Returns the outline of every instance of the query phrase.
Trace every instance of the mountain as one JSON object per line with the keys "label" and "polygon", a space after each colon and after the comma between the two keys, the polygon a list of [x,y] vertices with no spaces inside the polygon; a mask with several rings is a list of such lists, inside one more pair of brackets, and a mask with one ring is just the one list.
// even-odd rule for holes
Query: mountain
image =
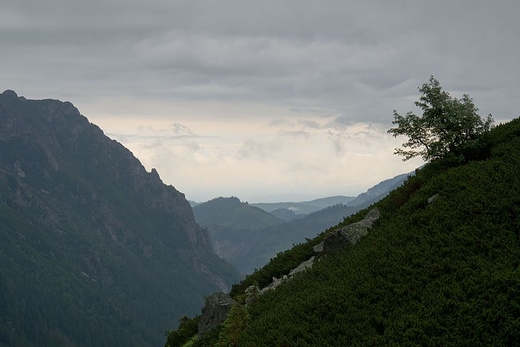
{"label": "mountain", "polygon": [[332,196],[308,201],[298,202],[287,202],[265,203],[255,203],[250,205],[258,207],[268,212],[272,213],[278,210],[288,210],[293,211],[296,218],[299,216],[306,215],[320,210],[334,205],[343,204],[347,204],[354,200],[354,197],[346,196]]}
{"label": "mountain", "polygon": [[303,218],[307,215],[305,214],[296,214],[293,209],[287,208],[279,208],[268,212],[272,215],[287,222],[297,219]]}
{"label": "mountain", "polygon": [[[218,198],[193,207],[196,220],[202,226],[208,229],[216,252],[220,256],[229,261],[241,274],[247,274],[264,265],[279,252],[287,250],[295,244],[305,242],[306,238],[312,238],[325,229],[337,224],[350,215],[374,203],[379,200],[404,181],[409,174],[404,174],[381,182],[356,198],[352,197],[339,196],[313,200],[308,202],[250,204],[242,202],[237,197],[227,198]],[[327,206],[317,211],[292,218],[284,219],[297,206],[305,206],[309,211],[320,206]],[[345,204],[328,205],[340,201],[349,201]],[[281,206],[292,206],[291,210],[279,208]],[[264,209],[270,210],[277,207],[268,214]]]}
{"label": "mountain", "polygon": [[353,206],[365,204],[368,202],[372,203],[375,202],[374,199],[379,199],[387,194],[391,191],[400,186],[412,173],[405,173],[383,181],[370,188],[365,192],[358,195],[353,200],[348,203],[348,205]]}
{"label": "mountain", "polygon": [[27,100],[12,91],[7,91],[0,95],[0,346],[152,346],[161,343],[164,329],[174,327],[181,316],[197,313],[205,295],[219,290],[226,291],[239,275],[214,253],[208,233],[196,224],[191,208],[184,196],[173,187],[163,184],[156,170],[148,172],[132,154],[119,143],[106,137],[98,127],[90,123],[71,103],[54,100]]}
{"label": "mountain", "polygon": [[[520,119],[517,118],[477,137],[472,143],[460,149],[460,156],[435,160],[421,168],[402,185],[380,201],[359,212],[307,242],[280,253],[262,268],[249,275],[231,291],[230,296],[236,300],[225,321],[210,332],[196,338],[191,346],[206,346],[231,341],[237,346],[509,346],[520,346]],[[166,346],[174,347],[173,340],[168,338]],[[193,336],[198,329],[191,329]]]}
{"label": "mountain", "polygon": [[[349,216],[384,198],[392,189],[402,184],[409,174],[405,174],[386,181],[393,183],[389,184],[381,184],[376,185],[377,189],[373,189],[370,194],[364,193],[359,195],[363,198],[351,200],[347,205],[340,204],[328,207],[304,216],[304,217],[292,220],[284,224],[277,225],[257,231],[255,237],[250,239],[252,241],[246,246],[241,248],[229,261],[236,266],[239,272],[247,274],[262,266],[278,253],[286,250],[297,244],[304,242],[309,238],[313,238],[319,233],[326,229],[339,223]],[[373,193],[379,191],[379,195]],[[353,205],[357,200],[358,204]],[[388,190],[384,190],[385,186]]]}
{"label": "mountain", "polygon": [[284,224],[284,221],[257,207],[252,206],[247,203],[241,202],[238,198],[234,197],[226,198],[220,197],[193,207],[193,212],[198,223],[203,227],[208,229],[216,253],[223,258],[228,260],[238,269],[242,269],[240,264],[241,254],[247,254],[249,247],[259,235],[258,231],[278,225]]}
{"label": "mountain", "polygon": [[250,205],[246,202],[242,202],[236,197],[230,197],[228,198],[220,197],[193,207],[193,211],[196,219],[199,224],[204,227],[215,225],[237,229],[259,229],[283,223],[282,221],[272,215],[257,207]]}

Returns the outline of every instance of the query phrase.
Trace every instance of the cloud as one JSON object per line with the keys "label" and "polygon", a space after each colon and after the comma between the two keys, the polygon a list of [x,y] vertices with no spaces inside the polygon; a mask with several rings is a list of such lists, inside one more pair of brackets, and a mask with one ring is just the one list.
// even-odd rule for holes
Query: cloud
{"label": "cloud", "polygon": [[[517,16],[520,11],[520,1],[491,2],[482,0],[438,1],[379,0],[357,1],[326,0],[316,1],[265,0],[256,2],[237,0],[166,1],[162,0],[95,0],[82,2],[63,0],[3,1],[0,5],[0,44],[2,48],[1,81],[8,87],[29,98],[53,98],[71,101],[90,119],[133,151],[149,167],[157,167],[164,179],[179,186],[188,193],[201,196],[236,187],[254,194],[252,186],[264,191],[300,191],[307,182],[327,182],[315,192],[365,187],[369,183],[409,169],[410,162],[404,164],[390,154],[402,141],[387,136],[394,108],[401,113],[416,111],[417,88],[433,74],[453,96],[469,93],[484,116],[491,112],[497,120],[509,120],[519,115],[520,73],[520,46],[515,44],[520,27]],[[241,195],[230,190],[227,195]]]}
{"label": "cloud", "polygon": [[238,150],[238,157],[242,159],[254,159],[262,161],[266,161],[266,158],[270,157],[277,152],[280,148],[280,146],[275,144],[268,144],[255,141],[251,140],[247,140]]}
{"label": "cloud", "polygon": [[311,134],[309,132],[302,130],[298,130],[288,131],[282,130],[280,131],[279,131],[278,135],[282,137],[289,137],[297,139],[307,139],[311,138]]}
{"label": "cloud", "polygon": [[179,123],[173,123],[171,126],[171,128],[174,134],[178,136],[185,137],[196,137],[196,135],[187,127]]}

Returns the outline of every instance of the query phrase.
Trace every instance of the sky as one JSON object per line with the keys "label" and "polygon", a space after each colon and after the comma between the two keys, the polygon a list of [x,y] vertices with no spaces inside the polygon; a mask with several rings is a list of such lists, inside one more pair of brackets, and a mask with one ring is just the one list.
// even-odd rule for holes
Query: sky
{"label": "sky", "polygon": [[11,89],[31,100],[49,98],[72,102],[84,116],[133,152],[148,171],[156,167],[164,183],[173,185],[191,200],[202,202],[220,196],[235,196],[250,202],[298,201],[334,195],[356,195],[383,180],[413,170],[424,162],[419,158],[404,162],[392,152],[407,139],[393,137],[386,132],[392,125],[393,111],[421,113],[414,105],[419,96],[418,88],[433,75],[453,97],[470,94],[483,117],[491,113],[498,124],[520,116],[520,20],[520,0],[359,1],[337,0],[205,0],[201,1],[149,0],[2,0],[0,6],[0,90]]}

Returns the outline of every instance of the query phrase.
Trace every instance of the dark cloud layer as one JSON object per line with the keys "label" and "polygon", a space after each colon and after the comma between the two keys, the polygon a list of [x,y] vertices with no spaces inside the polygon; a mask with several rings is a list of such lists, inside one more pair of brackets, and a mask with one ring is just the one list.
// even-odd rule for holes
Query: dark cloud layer
{"label": "dark cloud layer", "polygon": [[[28,94],[111,96],[141,95],[161,99],[276,102],[292,107],[325,107],[335,109],[356,121],[382,121],[383,117],[373,103],[388,104],[416,92],[415,88],[433,74],[449,89],[480,95],[494,91],[508,95],[519,91],[520,76],[516,65],[520,58],[520,47],[516,44],[519,27],[516,16],[520,11],[520,3],[516,1],[364,1],[159,1],[123,1],[119,0],[82,2],[63,0],[45,1],[25,0],[0,4],[0,41],[4,55],[0,76],[7,87],[17,88]],[[511,117],[513,102],[507,102],[498,110]]]}
{"label": "dark cloud layer", "polygon": [[[377,164],[372,164],[373,183],[396,172],[391,156],[394,144],[387,144],[386,129],[390,126],[393,110],[403,113],[414,109],[413,103],[418,97],[417,87],[434,75],[446,90],[458,97],[468,92],[484,115],[492,113],[497,120],[508,120],[520,115],[520,47],[518,43],[520,2],[516,0],[486,1],[482,0],[434,1],[412,0],[382,1],[306,0],[222,1],[114,0],[73,1],[69,0],[24,0],[0,2],[0,81],[5,89],[12,89],[29,98],[56,98],[72,101],[88,118],[96,114],[100,126],[141,155],[146,165],[180,173],[171,180],[182,184],[181,171],[186,170],[186,185],[193,179],[193,172],[214,170],[214,183],[205,176],[198,180],[214,184],[229,178],[229,186],[233,188],[242,177],[256,177],[256,182],[286,176],[285,184],[300,189],[294,182],[355,180],[369,179],[366,165],[376,158]],[[328,161],[334,161],[339,172],[328,172],[328,179],[311,173],[325,171]],[[128,127],[114,126],[109,115]],[[133,123],[144,126],[141,130],[130,128]],[[227,171],[237,172],[237,177],[228,177]],[[241,172],[246,160],[250,171]],[[386,162],[384,170],[376,166]]]}

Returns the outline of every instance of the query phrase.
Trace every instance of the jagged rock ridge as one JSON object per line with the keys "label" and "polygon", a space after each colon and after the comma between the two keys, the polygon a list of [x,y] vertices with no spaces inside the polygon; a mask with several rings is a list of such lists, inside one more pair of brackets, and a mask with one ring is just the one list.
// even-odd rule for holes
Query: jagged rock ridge
{"label": "jagged rock ridge", "polygon": [[[37,337],[42,345],[108,345],[112,338],[118,344],[141,346],[156,345],[162,341],[162,330],[175,324],[180,315],[196,313],[205,295],[220,290],[227,290],[232,282],[238,279],[236,272],[214,254],[207,232],[196,224],[191,208],[184,196],[173,187],[163,184],[156,170],[147,171],[128,149],[105,136],[101,129],[89,122],[71,103],[54,100],[27,100],[10,90],[0,95],[0,249],[0,297],[9,297],[11,303],[3,310],[0,319],[11,322],[10,331],[16,331],[17,340],[9,340],[7,345],[22,343],[29,345]],[[17,304],[22,302],[40,302],[25,313]],[[95,331],[105,319],[110,336]],[[27,315],[33,317],[29,323],[26,319]]]}

